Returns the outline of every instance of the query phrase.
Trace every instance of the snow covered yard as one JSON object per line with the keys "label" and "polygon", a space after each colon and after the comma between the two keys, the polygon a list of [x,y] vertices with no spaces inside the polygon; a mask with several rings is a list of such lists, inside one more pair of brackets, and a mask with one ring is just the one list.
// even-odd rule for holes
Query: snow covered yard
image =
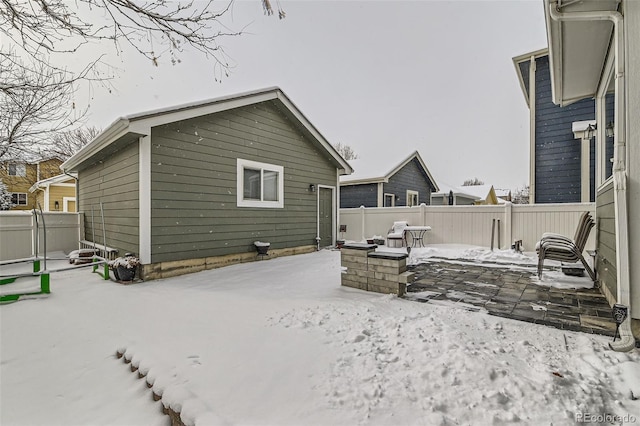
{"label": "snow covered yard", "polygon": [[[1,307],[0,424],[5,425],[166,425],[169,418],[161,413],[161,403],[179,411],[185,424],[209,425],[258,424],[376,425],[489,424],[518,422],[522,424],[574,424],[577,416],[610,416],[601,420],[640,420],[640,352],[618,353],[608,350],[608,337],[572,332],[471,312],[458,305],[422,303],[341,287],[339,251],[322,252],[239,265],[163,280],[127,286],[106,282],[85,269],[52,274],[50,297],[19,302]],[[163,401],[154,403],[144,380],[140,380],[114,355],[118,349],[128,352]],[[412,252],[412,261],[419,261],[444,252],[431,248]],[[469,260],[493,255],[477,252]],[[459,252],[448,257],[465,257]]]}

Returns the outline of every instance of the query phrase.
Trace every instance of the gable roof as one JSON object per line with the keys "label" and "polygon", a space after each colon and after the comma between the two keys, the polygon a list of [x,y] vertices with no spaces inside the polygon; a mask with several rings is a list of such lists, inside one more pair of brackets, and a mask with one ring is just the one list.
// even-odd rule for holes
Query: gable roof
{"label": "gable roof", "polygon": [[119,140],[130,142],[142,136],[150,135],[152,127],[184,120],[268,101],[276,101],[280,110],[309,136],[311,140],[322,148],[340,170],[340,174],[349,174],[354,171],[349,164],[311,123],[279,87],[272,87],[255,91],[240,94],[201,101],[124,116],[115,121],[91,142],[62,164],[61,168],[65,171],[77,171],[82,165],[94,156]]}
{"label": "gable roof", "polygon": [[374,183],[386,183],[395,174],[414,159],[417,159],[421,167],[436,191],[439,190],[438,185],[426,166],[417,150],[407,157],[401,160],[388,156],[372,159],[363,159],[349,160],[353,167],[354,165],[354,170],[352,174],[348,176],[341,176],[340,181],[341,185],[352,185]]}
{"label": "gable roof", "polygon": [[33,184],[29,189],[30,192],[33,192],[40,188],[45,188],[49,186],[67,182],[67,181],[77,179],[77,177],[71,175],[62,174],[45,179],[39,181]]}
{"label": "gable roof", "polygon": [[549,55],[548,48],[544,48],[538,50],[520,55],[513,58],[512,59],[520,85],[524,95],[525,100],[528,106],[530,105],[529,94],[529,69],[531,57],[537,58]]}

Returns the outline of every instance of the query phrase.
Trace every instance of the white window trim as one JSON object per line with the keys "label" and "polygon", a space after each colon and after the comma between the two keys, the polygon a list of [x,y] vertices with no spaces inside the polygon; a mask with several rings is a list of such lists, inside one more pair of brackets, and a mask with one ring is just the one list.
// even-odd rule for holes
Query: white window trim
{"label": "white window trim", "polygon": [[17,206],[24,206],[28,205],[28,194],[26,193],[14,192],[16,193],[12,193],[12,197],[14,194],[17,195],[17,199],[19,202],[19,195],[24,195],[25,202],[23,203],[25,204],[18,203],[14,205]]}
{"label": "white window trim", "polygon": [[391,205],[388,207],[395,207],[395,194],[388,193],[384,193],[383,200],[383,207],[386,207],[384,201],[387,196],[391,197]]}
{"label": "white window trim", "polygon": [[[237,161],[237,206],[240,207],[277,208],[284,208],[284,168],[285,167],[266,163],[251,161],[238,158]],[[272,171],[278,173],[278,201],[244,200],[244,170],[245,168],[262,170],[260,171]],[[261,191],[264,192],[264,185],[261,185]],[[261,198],[263,198],[263,194],[261,194]]]}
{"label": "white window trim", "polygon": [[69,202],[75,202],[77,198],[73,197],[63,197],[63,212],[67,212],[69,211],[68,206]]}
{"label": "white window trim", "polygon": [[414,205],[418,206],[420,202],[419,199],[419,193],[418,191],[408,190],[406,192],[406,206],[413,206],[410,204],[410,200],[412,195],[416,195],[416,204]]}

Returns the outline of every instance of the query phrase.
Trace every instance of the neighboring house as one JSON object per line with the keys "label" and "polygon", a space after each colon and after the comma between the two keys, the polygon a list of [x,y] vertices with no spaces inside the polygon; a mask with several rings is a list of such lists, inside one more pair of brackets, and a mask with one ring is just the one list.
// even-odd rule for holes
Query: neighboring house
{"label": "neighboring house", "polygon": [[120,255],[130,252],[138,254],[142,263],[141,278],[150,279],[207,269],[227,264],[256,259],[255,241],[270,242],[270,255],[300,253],[335,244],[338,208],[339,176],[353,172],[349,165],[278,87],[128,116],[117,120],[90,143],[63,164],[64,171],[78,173],[78,209],[85,214],[85,238],[105,244],[101,223],[104,210],[106,246],[118,249]]}
{"label": "neighboring house", "polygon": [[416,151],[404,159],[394,159],[387,156],[377,159],[363,159],[349,160],[355,173],[340,178],[340,202],[341,208],[378,207],[416,206],[422,203],[430,204],[431,193],[439,190],[436,183],[418,152]]}
{"label": "neighboring house", "polygon": [[30,187],[29,191],[45,212],[52,212],[56,211],[65,212],[76,212],[76,178],[63,174],[46,179],[40,180]]}
{"label": "neighboring house", "polygon": [[452,187],[443,186],[440,191],[431,195],[431,205],[493,205],[505,203],[507,201],[498,197],[492,185],[468,185],[470,186]]}
{"label": "neighboring house", "polygon": [[0,178],[6,186],[8,191],[12,194],[12,204],[15,206],[10,210],[30,210],[37,207],[36,197],[28,191],[37,182],[60,174],[60,167],[62,160],[55,158],[42,159],[28,158],[6,160],[0,163]]}
{"label": "neighboring house", "polygon": [[[568,105],[558,106],[552,100],[552,90],[548,48],[514,57],[513,61],[527,105],[530,111],[530,203],[594,202],[595,197],[595,168],[597,153],[592,130],[596,116],[595,100],[591,98],[581,99]],[[606,144],[603,160],[606,174],[611,176],[611,164],[609,160],[613,155],[613,140],[611,137]],[[614,118],[609,117],[606,124]]]}
{"label": "neighboring house", "polygon": [[506,201],[512,202],[512,195],[511,190],[507,189],[496,189],[494,188],[495,193],[497,197],[498,198],[503,200]]}
{"label": "neighboring house", "polygon": [[633,348],[633,342],[628,325],[635,326],[636,337],[640,337],[640,236],[640,119],[640,14],[640,2],[633,0],[586,2],[561,2],[544,0],[545,16],[549,49],[553,102],[562,106],[574,104],[584,99],[596,99],[596,152],[607,152],[607,127],[612,127],[614,138],[613,174],[609,177],[607,156],[596,162],[596,189],[597,271],[601,289],[611,303],[621,304],[629,308],[633,324],[626,320],[622,326],[622,339],[610,345],[620,350]]}

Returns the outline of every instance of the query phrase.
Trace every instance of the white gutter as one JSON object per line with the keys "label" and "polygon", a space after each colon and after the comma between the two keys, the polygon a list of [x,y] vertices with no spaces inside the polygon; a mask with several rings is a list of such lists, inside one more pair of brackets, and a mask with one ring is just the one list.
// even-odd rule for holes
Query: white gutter
{"label": "white gutter", "polygon": [[630,278],[629,273],[629,253],[628,230],[626,171],[626,99],[624,75],[625,77],[625,57],[623,33],[624,27],[622,15],[616,11],[570,12],[559,12],[557,8],[557,1],[549,2],[549,14],[552,19],[559,22],[566,21],[600,21],[607,20],[612,22],[614,26],[614,34],[613,41],[615,52],[615,109],[614,164],[613,169],[616,240],[617,294],[618,302],[628,307],[628,315],[620,327],[621,340],[609,344],[612,349],[618,351],[629,351],[635,347],[635,340],[630,326],[631,318]]}

